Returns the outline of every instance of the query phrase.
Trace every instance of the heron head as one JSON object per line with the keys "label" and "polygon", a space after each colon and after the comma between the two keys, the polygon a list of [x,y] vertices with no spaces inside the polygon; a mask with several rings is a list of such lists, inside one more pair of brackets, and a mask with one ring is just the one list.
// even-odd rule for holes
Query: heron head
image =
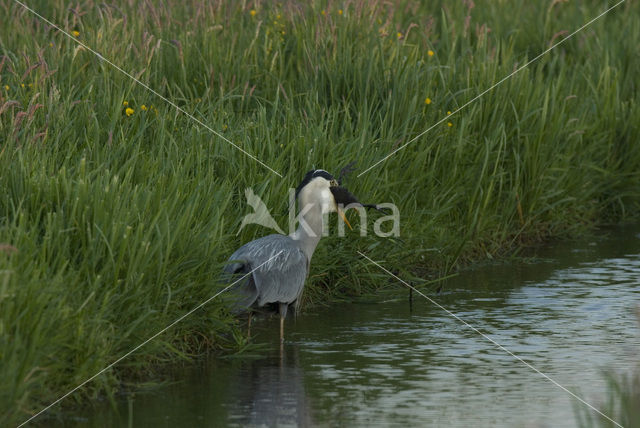
{"label": "heron head", "polygon": [[359,204],[358,200],[345,188],[340,186],[338,181],[330,174],[324,170],[319,169],[308,171],[300,184],[296,189],[296,194],[300,207],[304,207],[308,204],[320,204],[323,213],[332,212],[337,212],[350,229],[352,228],[341,208],[353,203]]}

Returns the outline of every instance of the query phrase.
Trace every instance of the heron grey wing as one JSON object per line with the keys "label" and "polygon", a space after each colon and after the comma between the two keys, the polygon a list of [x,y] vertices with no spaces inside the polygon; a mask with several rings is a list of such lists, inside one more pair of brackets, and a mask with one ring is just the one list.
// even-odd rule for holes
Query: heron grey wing
{"label": "heron grey wing", "polygon": [[273,259],[274,268],[269,268],[269,262],[254,273],[254,278],[259,294],[257,303],[261,306],[267,303],[278,302],[291,303],[299,297],[303,290],[308,272],[308,260],[303,250],[292,239],[292,245],[287,244],[287,248],[280,254]]}
{"label": "heron grey wing", "polygon": [[243,259],[242,247],[229,258],[230,263],[226,264],[223,269],[222,281],[227,285],[233,284],[223,297],[229,304],[233,313],[239,313],[252,306],[257,299],[258,293],[251,271],[251,266],[249,262]]}
{"label": "heron grey wing", "polygon": [[291,303],[300,295],[308,272],[308,260],[305,254],[297,242],[287,236],[274,234],[247,243],[232,255],[231,260],[241,260],[253,268],[253,280],[258,293],[258,305],[261,306],[267,303],[278,302]]}

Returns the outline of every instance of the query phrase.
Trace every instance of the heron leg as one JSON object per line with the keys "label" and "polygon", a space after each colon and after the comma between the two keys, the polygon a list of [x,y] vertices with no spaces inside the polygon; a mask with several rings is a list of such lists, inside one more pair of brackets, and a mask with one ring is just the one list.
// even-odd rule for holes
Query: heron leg
{"label": "heron leg", "polygon": [[287,312],[288,304],[286,303],[280,303],[279,305],[280,321],[280,342],[283,343],[284,341],[284,320],[286,316]]}
{"label": "heron leg", "polygon": [[279,364],[282,368],[284,349],[284,333],[283,329],[284,323],[284,319],[282,316],[280,319],[280,330],[279,357],[280,355]]}
{"label": "heron leg", "polygon": [[251,336],[251,324],[253,311],[249,311],[248,318],[247,336],[248,340],[250,340]]}
{"label": "heron leg", "polygon": [[280,316],[280,340],[281,344],[284,343],[284,317]]}

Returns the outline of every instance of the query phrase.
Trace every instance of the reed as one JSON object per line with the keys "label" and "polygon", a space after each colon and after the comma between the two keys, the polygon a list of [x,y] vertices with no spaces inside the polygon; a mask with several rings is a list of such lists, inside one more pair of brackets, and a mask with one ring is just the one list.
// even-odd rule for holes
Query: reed
{"label": "reed", "polygon": [[[600,415],[574,403],[574,410],[576,421],[580,427],[589,428],[615,427],[620,425],[626,427],[636,428],[640,427],[640,363],[634,367],[629,367],[626,373],[609,367],[603,368],[603,376],[607,384],[606,392],[607,396],[599,400],[598,405],[599,410],[616,422],[606,419]],[[636,316],[640,326],[640,306],[636,311]]]}

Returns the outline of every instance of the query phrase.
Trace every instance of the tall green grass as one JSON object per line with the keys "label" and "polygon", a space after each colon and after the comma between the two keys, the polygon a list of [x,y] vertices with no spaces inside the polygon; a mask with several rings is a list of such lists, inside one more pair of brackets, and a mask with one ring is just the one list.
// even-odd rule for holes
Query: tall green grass
{"label": "tall green grass", "polygon": [[[279,172],[281,179],[13,2],[2,0],[0,4],[0,269],[0,424],[20,422],[216,292],[219,266],[241,243],[270,232],[253,225],[236,234],[245,212],[244,189],[251,186],[272,209],[282,228],[287,224],[287,188],[296,186],[306,170],[316,167],[336,172],[353,160],[362,171],[454,110],[608,7],[602,0],[574,3],[510,1],[462,2],[370,2],[254,3],[181,1],[101,3],[90,0],[74,5],[59,0],[27,2],[30,6],[118,65]],[[529,241],[578,233],[596,225],[637,217],[640,198],[640,108],[637,101],[640,31],[631,18],[640,12],[638,5],[630,0],[364,175],[352,174],[345,184],[364,202],[393,202],[401,209],[401,240],[356,236],[326,238],[315,254],[305,300],[315,304],[391,286],[387,277],[358,258],[358,249],[406,276],[448,274],[463,262],[499,256]],[[82,403],[105,392],[111,394],[132,380],[150,377],[153,367],[211,349],[236,349],[243,344],[221,302],[215,300],[65,400],[64,404]]]}

